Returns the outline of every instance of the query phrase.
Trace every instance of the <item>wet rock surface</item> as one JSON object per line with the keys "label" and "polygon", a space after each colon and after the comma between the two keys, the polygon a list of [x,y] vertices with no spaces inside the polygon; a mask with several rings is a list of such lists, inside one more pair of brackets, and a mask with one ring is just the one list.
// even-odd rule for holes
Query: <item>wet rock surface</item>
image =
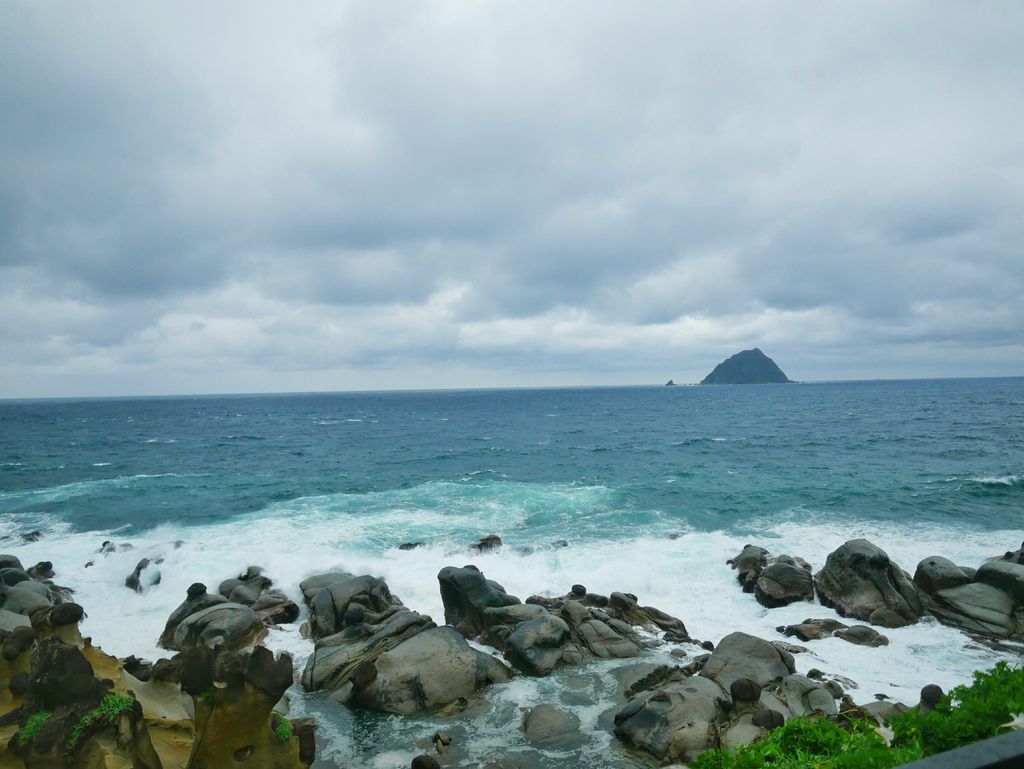
{"label": "wet rock surface", "polygon": [[924,607],[918,590],[909,575],[893,562],[881,548],[864,539],[849,540],[828,556],[824,568],[814,576],[814,583],[821,603],[834,609],[842,616],[890,627],[897,627],[917,622],[924,613]]}
{"label": "wet rock surface", "polygon": [[303,595],[313,594],[309,601],[311,634],[317,640],[302,677],[303,686],[309,691],[328,690],[336,701],[387,712],[406,714],[439,709],[469,697],[488,684],[506,682],[512,675],[502,662],[469,646],[463,636],[452,627],[437,627],[431,618],[408,609],[388,589],[383,581],[367,575],[333,574],[330,578],[317,577],[303,583]]}
{"label": "wet rock surface", "polygon": [[525,603],[507,593],[501,585],[486,578],[475,566],[443,568],[438,575],[446,621],[468,637],[498,649],[516,669],[528,675],[545,676],[563,666],[580,664],[589,659],[629,658],[639,654],[646,642],[637,631],[663,632],[666,638],[675,641],[691,641],[682,621],[652,607],[641,607],[635,595],[614,592],[609,596],[590,594],[583,585],[574,585],[568,594],[558,597],[531,596]]}

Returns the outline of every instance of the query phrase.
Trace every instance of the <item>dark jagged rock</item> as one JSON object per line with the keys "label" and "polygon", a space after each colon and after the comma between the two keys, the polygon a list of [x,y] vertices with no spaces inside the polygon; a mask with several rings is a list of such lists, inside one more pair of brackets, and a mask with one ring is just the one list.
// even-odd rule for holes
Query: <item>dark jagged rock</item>
{"label": "dark jagged rock", "polygon": [[517,597],[508,595],[502,586],[488,579],[474,566],[461,568],[445,567],[438,575],[447,623],[454,625],[462,634],[500,650],[514,667],[529,675],[545,676],[561,666],[579,664],[589,658],[605,659],[631,657],[639,653],[644,643],[634,629],[639,626],[651,630],[663,630],[668,639],[680,641],[690,640],[682,621],[651,607],[640,607],[635,595],[614,592],[610,597],[589,594],[584,586],[575,584],[568,595],[555,598],[531,596],[524,605]]}
{"label": "dark jagged rock", "polygon": [[327,689],[335,700],[387,712],[406,714],[443,708],[489,684],[507,681],[511,677],[508,669],[497,660],[472,648],[454,628],[438,628],[430,618],[405,608],[397,597],[391,595],[383,581],[369,576],[356,577],[346,574],[334,574],[329,578],[303,582],[304,595],[319,583],[319,589],[310,600],[312,632],[317,641],[302,677],[303,686],[310,691]]}
{"label": "dark jagged rock", "polygon": [[390,615],[395,609],[403,608],[400,600],[392,596],[385,582],[369,575],[351,576],[346,576],[321,588],[310,601],[310,629],[313,639],[319,639],[338,633],[346,627],[368,622],[372,624]]}
{"label": "dark jagged rock", "polygon": [[909,575],[897,566],[882,549],[863,539],[856,539],[847,542],[829,555],[824,568],[814,577],[814,583],[822,604],[834,608],[841,616],[854,618],[889,627],[895,627],[914,623],[925,613],[920,595]]}
{"label": "dark jagged rock", "polygon": [[776,629],[787,637],[796,636],[800,641],[807,642],[830,637],[838,630],[849,628],[846,624],[832,619],[805,619],[802,623],[788,626],[780,626]]}
{"label": "dark jagged rock", "polygon": [[800,600],[813,600],[814,590],[809,564],[805,560],[785,555],[774,557],[764,548],[747,543],[739,554],[727,562],[737,573],[737,578],[744,592],[753,592],[758,602],[769,608],[781,607]]}
{"label": "dark jagged rock", "polygon": [[484,537],[470,545],[470,548],[480,553],[489,552],[500,548],[504,544],[500,536],[492,534]]}
{"label": "dark jagged rock", "polygon": [[[161,577],[159,570],[149,568],[162,562],[162,558],[152,560],[148,558],[144,558],[139,561],[131,574],[126,577],[124,585],[138,593],[142,593],[145,587],[159,584]],[[149,572],[144,583],[142,575],[145,570]]]}
{"label": "dark jagged rock", "polygon": [[737,353],[716,366],[712,372],[700,383],[706,385],[717,384],[753,384],[786,383],[791,382],[773,360],[767,356],[758,348]]}
{"label": "dark jagged rock", "polygon": [[737,579],[745,592],[753,592],[758,577],[768,563],[769,553],[766,549],[748,543],[739,554],[727,562],[737,573]]}
{"label": "dark jagged rock", "polygon": [[55,574],[52,562],[48,561],[41,561],[26,570],[26,571],[32,579],[41,581],[54,578]]}
{"label": "dark jagged rock", "polygon": [[442,600],[445,612],[445,623],[454,626],[465,636],[471,638],[480,635],[491,623],[485,621],[483,614],[485,609],[520,604],[520,599],[507,594],[502,586],[491,580],[487,580],[477,567],[444,567],[438,575]]}
{"label": "dark jagged rock", "polygon": [[425,547],[425,542],[407,542],[399,545],[398,549],[402,551],[407,551]]}
{"label": "dark jagged rock", "polygon": [[854,626],[837,630],[834,634],[836,637],[854,644],[873,647],[885,646],[889,644],[889,639],[868,626],[862,625],[854,625]]}
{"label": "dark jagged rock", "polygon": [[[12,741],[11,746],[28,769],[39,769],[62,766],[88,767],[129,766],[139,769],[160,769],[161,762],[153,747],[140,704],[132,698],[124,695],[110,699],[105,685],[95,677],[91,664],[80,649],[64,644],[58,637],[39,641],[32,654],[30,674],[25,688],[19,723],[22,728],[34,714],[45,712],[49,714],[41,728],[28,738]],[[108,717],[94,717],[102,703],[112,715]]]}

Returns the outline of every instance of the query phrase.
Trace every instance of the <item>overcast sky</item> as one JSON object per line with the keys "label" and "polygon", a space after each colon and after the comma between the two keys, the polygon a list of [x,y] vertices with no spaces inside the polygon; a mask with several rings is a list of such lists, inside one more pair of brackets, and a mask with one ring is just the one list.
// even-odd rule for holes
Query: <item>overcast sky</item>
{"label": "overcast sky", "polygon": [[637,383],[699,381],[721,358],[758,345],[794,379],[1024,374],[1024,2],[898,2],[478,2],[168,3],[0,0],[0,396],[26,396]]}

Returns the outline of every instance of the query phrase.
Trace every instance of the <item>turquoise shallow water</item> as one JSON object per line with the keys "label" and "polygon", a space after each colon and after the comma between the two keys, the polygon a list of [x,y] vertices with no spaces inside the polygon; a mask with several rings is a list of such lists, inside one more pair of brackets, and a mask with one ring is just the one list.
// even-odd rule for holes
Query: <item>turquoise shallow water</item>
{"label": "turquoise shallow water", "polygon": [[[808,602],[769,611],[739,590],[725,561],[749,541],[806,558],[818,569],[829,552],[850,537],[868,536],[910,572],[923,557],[939,554],[969,566],[1019,545],[1024,535],[1024,378],[735,387],[666,387],[0,402],[0,548],[29,563],[49,559],[89,613],[82,630],[111,653],[161,657],[155,640],[191,582],[214,584],[258,563],[296,600],[302,577],[336,568],[382,576],[405,604],[440,621],[444,617],[435,575],[442,566],[475,563],[515,595],[562,594],[577,581],[602,594],[621,589],[684,620],[693,637],[715,641],[737,629],[774,639],[776,626],[835,613]],[[456,738],[459,767],[481,766],[496,755],[521,754],[531,767],[619,767],[626,761],[607,727],[617,690],[611,663],[600,663],[540,680],[521,678],[485,691],[461,716],[398,718],[349,710],[293,689],[292,712],[318,716],[321,765],[389,769],[407,766],[418,741],[442,727]],[[911,703],[926,682],[949,687],[1014,652],[994,650],[931,621],[888,632],[891,645],[874,650],[827,638],[796,658],[799,672],[815,666],[858,682],[853,697],[863,703],[879,693]],[[585,747],[568,755],[531,752],[519,729],[520,709],[545,701],[575,712],[588,736]],[[123,581],[141,557],[163,557],[161,581],[138,596]],[[295,624],[269,633],[266,644],[293,655],[300,670],[311,648]],[[482,556],[469,553],[465,544],[490,532],[501,535],[507,547]],[[646,662],[676,663],[664,646],[643,656]],[[133,548],[102,556],[97,551],[105,538]],[[424,541],[425,548],[400,552],[398,543]],[[37,529],[44,537],[24,543],[18,534]]]}

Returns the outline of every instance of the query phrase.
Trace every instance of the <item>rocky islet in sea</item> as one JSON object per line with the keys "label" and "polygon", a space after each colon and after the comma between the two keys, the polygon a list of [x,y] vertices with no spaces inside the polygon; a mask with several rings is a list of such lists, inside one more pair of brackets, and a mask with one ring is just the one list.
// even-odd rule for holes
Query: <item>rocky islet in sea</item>
{"label": "rocky islet in sea", "polygon": [[[623,661],[612,673],[623,683],[599,722],[620,746],[608,765],[629,766],[631,757],[661,765],[690,760],[704,750],[745,744],[792,718],[815,714],[830,716],[854,708],[854,682],[813,668],[798,674],[795,658],[807,648],[735,631],[714,644],[693,639],[683,622],[622,591],[600,596],[577,584],[561,596],[532,595],[523,602],[471,565],[444,567],[438,575],[445,625],[406,607],[381,578],[336,570],[313,575],[298,586],[308,616],[301,629],[315,646],[300,676],[302,686],[347,706],[406,716],[429,714],[453,718],[473,704],[479,692],[521,676],[546,677],[559,670],[585,669],[588,663]],[[261,645],[276,626],[297,622],[303,610],[257,566],[220,583],[215,594],[196,582],[168,619],[158,643],[174,654],[154,662],[108,656],[78,631],[86,609],[73,602],[74,589],[55,583],[59,570],[46,560],[26,569],[15,556],[2,555],[0,569],[0,765],[35,767],[249,767],[255,769],[299,769],[315,761],[315,724],[310,718],[287,718],[287,692],[298,676],[292,658]],[[890,643],[881,631],[936,620],[990,643],[1024,642],[1024,546],[969,568],[935,555],[921,560],[912,577],[871,541],[851,540],[830,553],[817,574],[804,559],[749,545],[729,561],[740,587],[768,609],[804,602],[834,609],[841,619],[821,617],[777,628],[785,637],[809,644],[830,637],[872,648]],[[586,740],[577,716],[549,702],[524,710],[519,728],[523,745],[535,750],[572,752]],[[445,731],[425,740],[412,766],[459,766],[460,745]],[[680,664],[656,665],[641,661],[647,649],[672,646]],[[491,769],[529,765],[525,753],[512,749],[489,762]],[[860,706],[878,719],[904,706],[877,700]],[[126,588],[144,590],[156,583],[141,563]],[[489,551],[501,547],[499,537],[486,537]]]}

